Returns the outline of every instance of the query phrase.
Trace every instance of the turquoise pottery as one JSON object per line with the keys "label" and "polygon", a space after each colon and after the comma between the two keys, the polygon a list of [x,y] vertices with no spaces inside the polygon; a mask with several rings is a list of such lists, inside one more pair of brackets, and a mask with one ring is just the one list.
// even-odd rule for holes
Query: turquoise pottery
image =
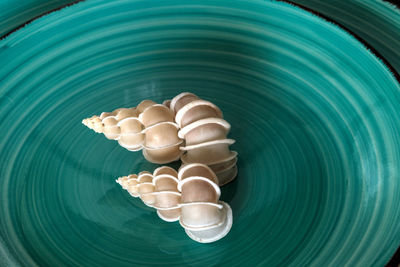
{"label": "turquoise pottery", "polygon": [[52,10],[57,9],[63,6],[71,4],[78,0],[0,0],[0,39],[2,35],[10,34],[14,29],[19,27],[28,22]]}
{"label": "turquoise pottery", "polygon": [[[400,38],[400,5],[395,6],[387,1],[381,0],[347,0],[331,1],[309,0],[289,0],[289,1],[303,6],[322,15],[347,29],[369,44],[373,49],[386,59],[397,72],[400,72]],[[397,2],[393,0],[390,2]]]}
{"label": "turquoise pottery", "polygon": [[[281,2],[249,1],[110,1],[90,0],[73,5],[41,17],[0,41],[0,265],[47,266],[334,266],[384,266],[400,245],[400,149],[399,128],[400,86],[386,66],[358,41],[340,28],[297,7]],[[183,91],[190,91],[217,104],[233,127],[229,137],[238,140],[231,148],[239,152],[239,175],[235,181],[223,187],[221,199],[231,205],[234,217],[233,227],[226,237],[214,243],[200,244],[188,238],[178,223],[168,223],[159,219],[155,211],[133,198],[114,181],[117,177],[145,170],[152,171],[159,166],[145,161],[141,153],[130,152],[81,125],[82,118],[120,107],[136,106],[142,99],[166,100]]]}

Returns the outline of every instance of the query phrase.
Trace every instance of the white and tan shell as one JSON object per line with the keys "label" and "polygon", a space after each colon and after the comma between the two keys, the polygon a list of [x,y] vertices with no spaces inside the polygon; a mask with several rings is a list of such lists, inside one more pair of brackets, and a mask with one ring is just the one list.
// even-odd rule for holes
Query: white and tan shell
{"label": "white and tan shell", "polygon": [[223,115],[221,111],[217,106],[210,102],[202,99],[191,93],[186,92],[180,94],[172,99],[170,103],[170,108],[175,114],[175,121],[180,128],[177,136],[185,140],[185,146],[180,149],[185,152],[181,157],[183,164],[192,163],[198,163],[207,164],[217,175],[219,179],[219,186],[225,185],[234,179],[237,175],[237,169],[236,165],[237,157],[237,152],[229,150],[229,146],[236,141],[226,137],[231,127],[229,123],[223,119]]}
{"label": "white and tan shell", "polygon": [[156,209],[160,218],[170,222],[179,220],[180,225],[184,228],[187,235],[197,242],[206,243],[217,241],[222,238],[230,231],[232,224],[232,211],[229,205],[219,199],[221,193],[218,183],[218,179],[215,173],[206,165],[197,163],[195,164],[188,164],[181,167],[178,174],[173,168],[164,166],[157,169],[151,174],[148,172],[142,172],[138,175],[128,175],[120,178],[116,181],[134,197],[140,197],[145,204]]}
{"label": "white and tan shell", "polygon": [[146,159],[153,163],[163,164],[178,160],[182,154],[180,147],[183,142],[178,136],[179,127],[174,121],[174,113],[166,106],[158,104],[150,100],[143,100],[137,107],[131,108],[120,108],[110,113],[104,112],[99,116],[94,116],[90,118],[83,120],[83,124],[99,133],[103,133],[108,139],[117,140],[121,146],[131,151],[137,151],[143,149],[143,154]]}

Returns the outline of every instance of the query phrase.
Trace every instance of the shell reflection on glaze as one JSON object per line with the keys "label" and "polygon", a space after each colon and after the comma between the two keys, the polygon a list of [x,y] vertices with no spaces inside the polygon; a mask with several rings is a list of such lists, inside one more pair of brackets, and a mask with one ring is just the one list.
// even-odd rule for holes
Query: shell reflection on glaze
{"label": "shell reflection on glaze", "polygon": [[131,108],[120,108],[110,113],[104,112],[99,116],[95,116],[83,120],[82,123],[91,129],[98,133],[103,133],[109,139],[118,141],[119,145],[131,151],[137,151],[143,149],[143,154],[146,159],[153,163],[163,164],[178,160],[182,154],[180,147],[183,141],[178,136],[178,126],[174,121],[174,114],[167,106],[158,104],[150,100],[143,100],[137,107]]}
{"label": "shell reflection on glaze", "polygon": [[237,169],[236,165],[237,157],[237,152],[229,150],[229,146],[235,142],[233,139],[227,139],[227,135],[231,127],[229,123],[223,119],[223,115],[220,109],[211,102],[203,100],[191,93],[186,92],[178,95],[171,100],[170,104],[170,108],[175,114],[175,121],[180,128],[178,133],[178,137],[184,139],[186,144],[180,149],[186,153],[180,157],[184,164],[191,163],[200,163],[207,164],[217,175],[219,179],[219,186],[225,185],[234,179],[237,175]]}
{"label": "shell reflection on glaze", "polygon": [[142,172],[137,175],[132,175],[121,177],[115,181],[118,183],[134,197],[140,197],[147,206],[155,208],[159,217],[165,221],[171,222],[179,220],[180,225],[184,228],[188,236],[197,242],[208,243],[216,241],[222,238],[230,231],[232,224],[232,210],[228,204],[219,200],[221,192],[218,183],[218,179],[215,173],[206,165],[197,163],[195,164],[188,164],[181,167],[178,174],[173,168],[165,166],[157,168],[152,174],[148,172]]}
{"label": "shell reflection on glaze", "polygon": [[177,189],[178,183],[177,172],[173,169],[164,165],[163,167],[157,168],[152,174],[148,172],[142,172],[138,175],[135,174],[118,178],[116,181],[118,183],[134,197],[140,197],[143,202],[148,206],[157,209],[157,213],[160,218],[167,222],[177,221],[181,215],[179,204],[180,204],[181,194]]}

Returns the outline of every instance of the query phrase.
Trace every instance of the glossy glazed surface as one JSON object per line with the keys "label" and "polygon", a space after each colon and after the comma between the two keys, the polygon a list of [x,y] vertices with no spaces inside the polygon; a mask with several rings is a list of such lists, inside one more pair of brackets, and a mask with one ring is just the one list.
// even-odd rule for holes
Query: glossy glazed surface
{"label": "glossy glazed surface", "polygon": [[0,39],[3,35],[8,34],[16,28],[19,27],[29,21],[50,11],[75,2],[78,0],[0,0]]}
{"label": "glossy glazed surface", "polygon": [[392,65],[399,74],[400,70],[400,49],[396,49],[400,46],[400,9],[387,1],[363,0],[337,1],[300,0],[299,0],[290,1],[304,6],[321,14],[345,27],[363,39]]}
{"label": "glossy glazed surface", "polygon": [[[0,230],[5,260],[26,265],[101,265],[186,264],[194,266],[247,264],[290,265],[383,265],[397,249],[399,237],[400,147],[397,134],[400,123],[397,113],[400,102],[400,88],[385,66],[353,38],[338,28],[302,10],[283,3],[212,1],[200,1],[185,5],[177,1],[150,3],[146,1],[87,1],[58,11],[36,21],[0,42],[0,59],[7,63],[0,71],[0,163],[0,190],[2,194]],[[85,117],[122,106],[133,106],[146,98],[161,101],[187,90],[216,103],[232,126],[230,137],[238,141],[232,146],[239,154],[239,175],[236,181],[222,188],[221,199],[231,204],[235,220],[231,232],[223,240],[210,244],[198,244],[187,238],[179,225],[161,221],[154,211],[121,190],[113,179],[143,170],[151,171],[157,167],[146,162],[141,154],[127,151],[111,141],[86,129],[80,122]]]}

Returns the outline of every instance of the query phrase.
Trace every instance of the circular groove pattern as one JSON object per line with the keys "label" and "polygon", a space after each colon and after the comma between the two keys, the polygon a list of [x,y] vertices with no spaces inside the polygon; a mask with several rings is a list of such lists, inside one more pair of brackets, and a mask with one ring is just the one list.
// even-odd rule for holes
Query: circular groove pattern
{"label": "circular groove pattern", "polygon": [[329,19],[356,34],[368,43],[370,48],[382,55],[382,59],[386,59],[397,73],[394,73],[400,83],[400,76],[397,74],[400,73],[400,51],[395,48],[400,46],[400,7],[398,2],[393,0],[389,1],[382,0],[380,1],[359,1],[355,0],[349,1],[337,1],[334,3],[329,1],[307,0],[290,0],[290,2],[300,5]]}
{"label": "circular groove pattern", "polygon": [[[2,194],[0,234],[14,261],[29,265],[102,265],[187,264],[197,266],[227,264],[303,265],[384,264],[398,247],[400,233],[397,223],[400,218],[398,168],[400,161],[399,143],[396,131],[400,126],[397,110],[400,103],[399,86],[382,63],[351,37],[337,28],[301,10],[282,3],[211,1],[192,2],[188,6],[176,1],[160,4],[127,0],[118,2],[94,1],[83,2],[43,17],[0,42],[0,56],[7,64],[0,70],[0,127],[2,135],[0,142],[0,190]],[[115,177],[128,173],[154,169],[140,154],[127,151],[85,129],[79,122],[88,115],[123,106],[134,106],[144,99],[165,100],[188,88],[196,94],[218,105],[232,126],[231,136],[238,141],[232,147],[239,152],[239,175],[236,181],[222,189],[221,199],[230,203],[235,217],[231,233],[216,244],[200,245],[187,239],[179,226],[160,222],[155,213],[122,192],[114,182]]]}
{"label": "circular groove pattern", "polygon": [[4,0],[0,2],[0,39],[8,35],[34,20],[52,11],[60,9],[64,7],[83,0],[59,0],[55,1],[47,0],[40,1],[36,0],[24,0],[23,2],[19,2],[17,6],[14,0]]}

